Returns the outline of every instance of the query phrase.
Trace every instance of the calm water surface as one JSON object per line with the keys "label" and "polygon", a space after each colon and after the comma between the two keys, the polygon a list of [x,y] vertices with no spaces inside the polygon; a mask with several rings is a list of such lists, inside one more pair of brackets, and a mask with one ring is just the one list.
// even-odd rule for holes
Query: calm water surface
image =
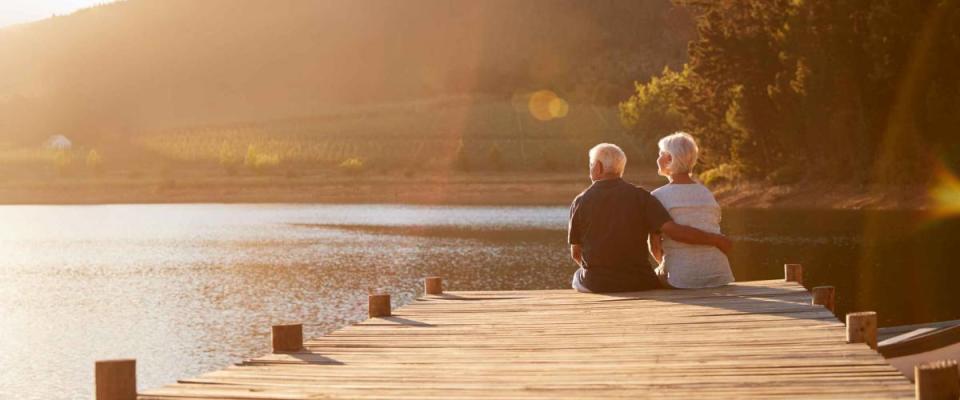
{"label": "calm water surface", "polygon": [[[268,352],[270,325],[287,322],[304,322],[306,336],[317,336],[366,317],[366,295],[374,290],[392,293],[396,307],[418,296],[423,275],[441,275],[450,290],[481,290],[565,288],[575,267],[568,258],[565,237],[567,210],[563,207],[443,207],[388,205],[111,205],[103,206],[0,206],[0,399],[89,399],[92,395],[92,367],[96,359],[137,358],[139,387],[155,387],[239,361],[244,357]],[[933,221],[918,213],[898,212],[726,210],[724,229],[739,242],[731,263],[738,280],[782,278],[782,263],[804,263],[806,286],[836,285],[839,312],[869,309],[879,311],[882,326],[960,318],[960,300],[955,299],[960,273],[954,262],[960,242],[960,221]]]}

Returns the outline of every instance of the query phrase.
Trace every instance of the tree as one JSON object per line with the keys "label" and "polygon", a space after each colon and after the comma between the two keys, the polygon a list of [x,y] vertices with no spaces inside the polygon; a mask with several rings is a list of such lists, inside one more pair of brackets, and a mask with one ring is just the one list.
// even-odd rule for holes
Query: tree
{"label": "tree", "polygon": [[844,171],[853,179],[886,182],[902,182],[932,175],[923,171],[937,159],[960,168],[960,142],[952,133],[960,123],[960,47],[960,2],[936,0],[901,1],[881,0],[868,2],[819,0],[679,0],[681,4],[696,15],[698,37],[688,45],[688,63],[679,74],[668,69],[645,84],[636,86],[636,94],[620,106],[624,120],[649,130],[676,123],[676,114],[682,115],[681,125],[699,139],[708,164],[728,163],[751,178],[793,176],[783,171],[799,170],[812,175]]}
{"label": "tree", "polygon": [[[230,175],[235,175],[239,162],[239,158],[234,149],[225,140],[221,145],[219,153],[219,165]],[[248,148],[247,157],[250,157],[250,149]]]}
{"label": "tree", "polygon": [[258,154],[256,148],[253,144],[249,144],[245,155],[243,163],[245,167],[249,169],[253,169],[256,167],[258,159]]}
{"label": "tree", "polygon": [[680,97],[685,88],[689,74],[689,70],[685,69],[681,72],[674,72],[669,67],[665,67],[661,75],[652,77],[647,84],[635,83],[635,93],[627,100],[619,104],[621,122],[628,128],[628,132],[642,138],[647,142],[655,142],[658,138],[685,128],[684,116],[680,109]]}
{"label": "tree", "polygon": [[68,149],[57,150],[54,154],[53,161],[59,175],[61,176],[65,176],[69,170],[73,162],[73,156],[72,152]]}
{"label": "tree", "polygon": [[85,162],[86,166],[96,174],[99,175],[102,173],[102,158],[99,154],[95,149],[91,149],[87,154]]}

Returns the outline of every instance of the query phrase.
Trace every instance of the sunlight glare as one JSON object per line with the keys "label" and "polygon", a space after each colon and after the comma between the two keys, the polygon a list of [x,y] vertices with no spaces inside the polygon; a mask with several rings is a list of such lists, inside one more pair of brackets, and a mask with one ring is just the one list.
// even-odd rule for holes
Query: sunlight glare
{"label": "sunlight glare", "polygon": [[960,180],[946,168],[938,168],[938,170],[936,182],[930,190],[931,208],[934,217],[942,218],[956,216],[960,215]]}
{"label": "sunlight glare", "polygon": [[552,91],[548,90],[541,90],[531,94],[528,104],[528,108],[531,115],[536,119],[542,121],[546,121],[565,117],[569,110],[569,106],[567,102]]}

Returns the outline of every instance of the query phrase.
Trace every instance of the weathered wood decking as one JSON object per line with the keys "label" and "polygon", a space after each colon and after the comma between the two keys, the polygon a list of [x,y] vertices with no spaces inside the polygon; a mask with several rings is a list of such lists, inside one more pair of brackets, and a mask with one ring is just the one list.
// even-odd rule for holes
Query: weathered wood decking
{"label": "weathered wood decking", "polygon": [[561,398],[727,398],[731,397],[854,398],[914,398],[914,386],[866,344],[846,344],[844,325],[822,306],[810,306],[811,295],[796,283],[779,280],[740,283],[720,289],[656,291],[612,295],[575,293],[570,290],[477,292],[455,292],[425,297],[395,311],[392,317],[371,319],[304,343],[305,351],[289,354],[270,354],[221,370],[141,393],[139,399],[315,399],[338,398],[383,399],[476,398],[556,399]]}

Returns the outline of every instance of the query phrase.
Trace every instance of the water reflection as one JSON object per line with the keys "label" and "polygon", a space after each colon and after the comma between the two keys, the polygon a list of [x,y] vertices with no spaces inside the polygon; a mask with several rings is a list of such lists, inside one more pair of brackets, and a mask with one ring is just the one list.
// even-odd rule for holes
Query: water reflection
{"label": "water reflection", "polygon": [[[417,296],[422,276],[443,275],[446,287],[463,290],[491,290],[565,288],[575,267],[568,259],[565,241],[566,207],[430,207],[379,205],[115,205],[107,206],[0,206],[0,366],[0,398],[90,398],[92,363],[98,358],[137,357],[140,387],[152,387],[240,361],[244,357],[267,352],[271,324],[304,321],[306,336],[316,336],[365,317],[367,292],[390,292],[397,306]],[[920,226],[914,213],[889,213],[727,210],[723,227],[740,242],[731,262],[738,280],[780,278],[784,262],[803,262],[807,286],[836,285],[839,311],[870,309],[879,311],[882,325],[960,318],[960,304],[950,296],[959,274],[950,261],[959,224],[947,219]],[[45,377],[46,385],[34,385],[35,377]]]}

